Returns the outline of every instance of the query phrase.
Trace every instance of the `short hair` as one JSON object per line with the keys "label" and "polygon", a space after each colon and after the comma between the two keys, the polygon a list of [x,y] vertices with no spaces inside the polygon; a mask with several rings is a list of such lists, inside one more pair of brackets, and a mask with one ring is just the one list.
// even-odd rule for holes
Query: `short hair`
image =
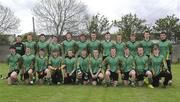
{"label": "short hair", "polygon": [[12,45],[8,48],[11,49],[15,49],[16,51],[16,47],[13,45]]}
{"label": "short hair", "polygon": [[43,49],[39,49],[39,53],[40,51],[45,52],[45,50]]}
{"label": "short hair", "polygon": [[42,34],[39,35],[39,37],[44,36],[46,35],[42,33]]}
{"label": "short hair", "polygon": [[134,33],[130,34],[130,36],[137,36],[135,35],[137,34]]}

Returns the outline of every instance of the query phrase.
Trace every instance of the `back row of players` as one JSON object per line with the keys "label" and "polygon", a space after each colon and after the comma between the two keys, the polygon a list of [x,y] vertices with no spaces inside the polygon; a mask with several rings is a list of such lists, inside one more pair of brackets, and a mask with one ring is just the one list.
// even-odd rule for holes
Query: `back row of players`
{"label": "back row of players", "polygon": [[141,41],[136,41],[136,34],[130,34],[130,41],[126,42],[126,43],[122,41],[122,35],[116,35],[116,41],[112,41],[110,33],[104,33],[104,41],[97,40],[97,36],[94,32],[90,36],[91,39],[89,41],[86,39],[86,35],[82,34],[79,37],[79,41],[72,40],[72,36],[70,32],[65,35],[66,39],[59,45],[57,36],[53,36],[51,41],[47,42],[44,34],[40,34],[38,43],[32,40],[32,35],[27,35],[27,41],[22,43],[21,40],[21,36],[16,36],[16,41],[14,45],[10,47],[10,54],[8,57],[9,70],[8,77],[8,84],[16,84],[18,80],[18,73],[21,72],[21,78],[27,82],[25,83],[33,84],[33,79],[37,73],[40,84],[46,82],[49,84],[58,84],[62,83],[67,84],[79,83],[88,84],[90,81],[94,85],[100,84],[104,80],[107,86],[111,85],[116,86],[118,85],[118,79],[120,75],[122,79],[124,84],[124,85],[141,86],[146,82],[151,89],[155,86],[159,86],[159,81],[161,77],[165,77],[163,84],[164,88],[165,87],[172,82],[171,65],[172,44],[167,38],[164,32],[161,33],[159,42],[155,45],[150,39],[150,32],[144,32],[144,39]]}

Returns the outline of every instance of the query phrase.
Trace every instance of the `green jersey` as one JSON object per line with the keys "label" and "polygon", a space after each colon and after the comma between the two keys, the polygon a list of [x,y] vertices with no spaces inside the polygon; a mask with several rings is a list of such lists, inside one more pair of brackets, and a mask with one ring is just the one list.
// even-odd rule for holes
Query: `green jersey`
{"label": "green jersey", "polygon": [[128,47],[130,51],[132,56],[135,57],[133,56],[137,55],[136,51],[139,44],[137,41],[131,42],[133,41],[128,41],[127,43],[127,47]]}
{"label": "green jersey", "polygon": [[46,57],[44,57],[36,56],[35,61],[35,68],[37,72],[41,72],[45,70],[46,69],[47,69],[48,58]]}
{"label": "green jersey", "polygon": [[107,41],[105,40],[101,42],[102,47],[103,51],[103,56],[109,56],[110,54],[110,50],[113,46],[115,44],[111,41]]}
{"label": "green jersey", "polygon": [[171,56],[170,55],[172,52],[172,45],[170,41],[168,40],[164,40],[166,41],[160,41],[159,44],[160,51],[160,55],[163,55],[166,60],[169,60]]}
{"label": "green jersey", "polygon": [[16,70],[20,70],[18,68],[18,64],[21,57],[22,56],[16,53],[15,55],[12,54],[8,55],[7,62],[8,62],[9,70],[11,71]]}
{"label": "green jersey", "polygon": [[37,52],[41,49],[43,49],[47,55],[48,51],[48,43],[44,41],[39,41],[37,44]]}
{"label": "green jersey", "polygon": [[71,73],[72,71],[76,69],[76,63],[77,65],[76,60],[76,58],[72,57],[73,58],[66,57],[64,60],[64,64],[66,65],[66,69],[67,73]]}
{"label": "green jersey", "polygon": [[100,41],[98,40],[93,40],[95,41],[90,41],[88,45],[89,51],[92,56],[93,54],[93,50],[98,49],[96,50],[100,51]]}
{"label": "green jersey", "polygon": [[116,42],[115,47],[116,47],[117,55],[121,57],[122,56],[124,56],[124,52],[125,46],[126,46],[124,42]]}
{"label": "green jersey", "polygon": [[90,68],[92,71],[92,73],[97,73],[98,71],[102,66],[102,58],[94,59],[96,58],[92,57],[90,59]]}
{"label": "green jersey", "polygon": [[143,74],[145,70],[146,72],[148,69],[148,57],[145,55],[141,56],[137,55],[137,57],[136,55],[134,59],[135,61],[135,69],[138,74]]}
{"label": "green jersey", "polygon": [[63,46],[64,50],[63,48],[64,54],[66,54],[68,50],[74,50],[75,48],[75,41],[73,40],[65,40],[61,43],[63,43]]}
{"label": "green jersey", "polygon": [[78,60],[78,68],[84,73],[88,73],[89,71],[89,57],[79,57]]}
{"label": "green jersey", "polygon": [[57,51],[62,52],[62,46],[60,44],[56,43],[50,43],[49,46],[49,54],[51,54],[53,50],[59,50]]}
{"label": "green jersey", "polygon": [[25,71],[27,71],[31,68],[35,68],[33,67],[35,56],[33,54],[27,55],[26,54],[22,56],[22,60]]}
{"label": "green jersey", "polygon": [[36,42],[34,41],[26,41],[28,42],[24,42],[24,44],[26,48],[30,48],[31,50],[31,54],[34,54],[35,56],[35,52]]}
{"label": "green jersey", "polygon": [[120,66],[120,60],[118,56],[114,57],[109,56],[104,59],[105,65],[106,63],[109,67],[110,71],[115,72],[117,72],[119,70]]}
{"label": "green jersey", "polygon": [[154,76],[155,74],[155,76],[159,74],[162,70],[167,69],[167,66],[164,56],[160,55],[158,56],[151,56],[150,59],[150,66],[149,64],[150,68],[150,69],[153,73]]}
{"label": "green jersey", "polygon": [[76,44],[78,48],[78,50],[77,55],[81,55],[81,53],[83,49],[87,49],[88,45],[88,41],[83,41],[85,42],[80,41],[79,40]]}
{"label": "green jersey", "polygon": [[126,56],[121,57],[120,60],[122,64],[122,68],[121,68],[123,72],[128,72],[134,69],[135,68],[134,57],[132,55],[125,57]]}
{"label": "green jersey", "polygon": [[53,67],[58,68],[62,65],[62,59],[63,61],[62,57],[57,56],[57,57],[50,56],[49,58],[48,65]]}
{"label": "green jersey", "polygon": [[144,54],[148,56],[152,55],[151,54],[151,48],[152,50],[153,42],[150,40],[142,40],[140,43],[144,50]]}

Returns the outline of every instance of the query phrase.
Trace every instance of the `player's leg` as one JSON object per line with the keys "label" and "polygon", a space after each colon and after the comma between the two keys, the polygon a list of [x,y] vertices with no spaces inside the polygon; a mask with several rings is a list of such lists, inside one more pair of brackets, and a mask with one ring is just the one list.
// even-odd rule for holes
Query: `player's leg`
{"label": "player's leg", "polygon": [[106,70],[105,75],[106,85],[109,86],[110,84],[110,78],[111,72],[108,70]]}
{"label": "player's leg", "polygon": [[131,70],[129,73],[129,75],[131,78],[131,86],[135,87],[133,86],[135,86],[135,82],[136,74],[135,70]]}

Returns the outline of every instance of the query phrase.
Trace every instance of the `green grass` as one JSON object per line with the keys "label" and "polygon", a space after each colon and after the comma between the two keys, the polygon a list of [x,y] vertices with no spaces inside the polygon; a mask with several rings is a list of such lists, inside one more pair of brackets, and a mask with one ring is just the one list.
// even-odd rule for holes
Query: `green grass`
{"label": "green grass", "polygon": [[[112,87],[108,87],[108,88],[101,86],[91,86],[73,85],[75,86],[69,85],[54,86],[40,85],[36,85],[32,86],[26,85],[7,85],[6,80],[0,80],[0,102],[178,102],[180,99],[180,64],[174,64],[173,67],[174,81],[173,86],[169,87],[166,89],[160,87],[160,88],[151,89],[144,87],[135,87],[137,88],[125,87],[121,86],[116,88]],[[0,74],[6,75],[8,69],[6,64],[0,64]]]}

